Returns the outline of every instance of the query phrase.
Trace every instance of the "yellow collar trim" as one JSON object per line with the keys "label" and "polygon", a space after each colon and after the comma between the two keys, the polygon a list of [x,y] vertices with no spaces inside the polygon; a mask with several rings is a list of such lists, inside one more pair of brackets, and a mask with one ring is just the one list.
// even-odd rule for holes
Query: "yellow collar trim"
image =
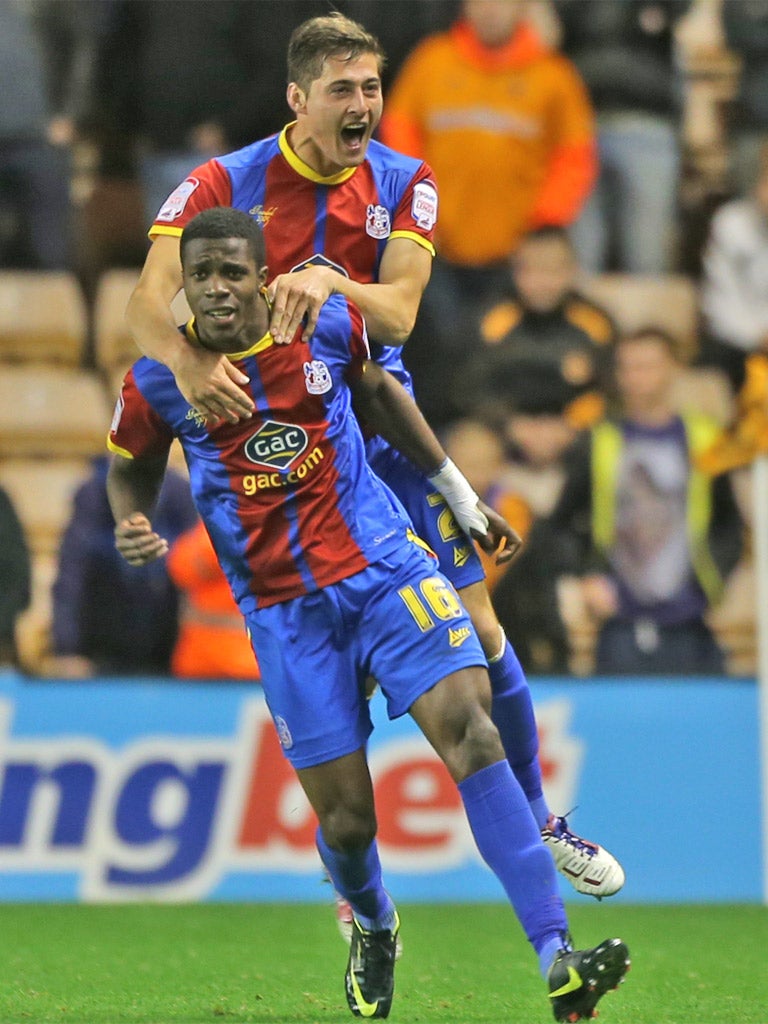
{"label": "yellow collar trim", "polygon": [[[220,353],[232,360],[242,359],[262,352],[271,346],[275,342],[270,332],[266,332],[261,339],[246,350],[239,352],[224,352]],[[201,344],[199,336],[196,329],[195,319],[191,318],[187,323],[185,328],[188,335]]]}
{"label": "yellow collar trim", "polygon": [[356,171],[357,167],[346,168],[336,174],[328,176],[322,176],[302,160],[291,147],[287,137],[288,130],[298,123],[294,121],[285,126],[279,135],[278,142],[281,153],[292,168],[300,175],[318,184],[333,185],[342,183],[349,179]]}

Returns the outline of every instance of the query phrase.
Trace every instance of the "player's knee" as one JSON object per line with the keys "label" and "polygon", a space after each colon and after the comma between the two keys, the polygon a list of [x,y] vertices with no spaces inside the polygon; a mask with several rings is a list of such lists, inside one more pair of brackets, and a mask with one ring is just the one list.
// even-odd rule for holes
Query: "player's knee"
{"label": "player's knee", "polygon": [[344,852],[366,849],[376,836],[376,824],[375,815],[368,811],[342,806],[338,806],[322,816],[321,827],[325,841],[334,850]]}
{"label": "player's knee", "polygon": [[464,730],[460,740],[450,754],[451,763],[446,762],[454,779],[458,782],[474,774],[478,771],[504,758],[504,752],[497,729],[483,708],[478,704],[468,716]]}

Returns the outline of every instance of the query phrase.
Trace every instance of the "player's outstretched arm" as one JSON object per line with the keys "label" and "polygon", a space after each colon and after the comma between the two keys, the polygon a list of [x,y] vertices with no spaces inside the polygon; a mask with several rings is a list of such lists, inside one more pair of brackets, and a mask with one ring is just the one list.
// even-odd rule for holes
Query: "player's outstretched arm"
{"label": "player's outstretched arm", "polygon": [[254,408],[252,400],[241,388],[249,379],[232,364],[226,356],[191,344],[178,331],[171,309],[171,303],[181,289],[182,283],[178,237],[160,236],[153,242],[137,285],[129,300],[126,311],[126,321],[141,352],[166,365],[173,373],[180,391],[188,402],[211,422],[221,419],[234,423],[251,416]]}
{"label": "player's outstretched arm", "polygon": [[115,540],[117,550],[131,565],[140,566],[165,555],[168,550],[168,542],[152,530],[150,516],[157,500],[165,471],[167,459],[130,459],[114,454],[107,477],[107,491],[109,503],[116,523]]}
{"label": "player's outstretched arm", "polygon": [[463,475],[447,456],[439,441],[411,396],[394,377],[375,362],[365,362],[362,377],[351,384],[355,410],[365,422],[405,455],[426,475],[445,499],[462,529],[480,543],[484,550],[497,553],[497,563],[509,561],[520,546],[520,538],[499,514],[482,503]]}
{"label": "player's outstretched arm", "polygon": [[290,343],[303,323],[302,340],[308,341],[314,331],[322,305],[333,293],[340,293],[355,303],[364,315],[370,336],[381,344],[398,346],[404,344],[413,329],[421,297],[430,277],[432,256],[430,250],[409,239],[397,237],[388,242],[380,265],[378,282],[362,284],[327,266],[310,266],[290,274],[278,275],[269,286],[269,294],[272,305],[270,332],[278,344]]}

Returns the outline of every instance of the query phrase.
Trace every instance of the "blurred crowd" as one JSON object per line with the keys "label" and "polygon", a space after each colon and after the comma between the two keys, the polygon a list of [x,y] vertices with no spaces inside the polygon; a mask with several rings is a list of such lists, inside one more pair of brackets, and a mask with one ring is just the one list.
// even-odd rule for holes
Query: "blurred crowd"
{"label": "blurred crowd", "polygon": [[[754,582],[752,574],[750,473],[737,425],[747,395],[754,412],[768,390],[768,0],[336,0],[333,5],[378,34],[388,55],[381,141],[430,163],[441,195],[433,272],[406,355],[420,406],[476,490],[526,537],[524,552],[509,568],[486,564],[496,611],[526,670],[535,674],[741,674],[754,672]],[[280,129],[287,120],[284,55],[291,30],[305,18],[328,12],[326,0],[0,0],[0,309],[4,277],[15,287],[20,273],[39,275],[41,308],[47,280],[66,274],[76,282],[86,312],[80,345],[58,372],[95,376],[109,405],[133,353],[129,342],[107,359],[102,329],[108,318],[105,281],[118,268],[132,280],[147,253],[146,231],[169,193],[202,161]],[[0,662],[52,677],[142,673],[211,678],[258,678],[258,668],[191,502],[183,467],[169,476],[156,527],[172,543],[169,559],[137,571],[120,562],[115,550],[104,486],[106,460],[90,436],[68,459],[74,466],[56,523],[50,443],[20,450],[13,416],[0,431],[0,555],[4,583],[0,614]],[[0,359],[27,365],[39,389],[40,369],[6,338],[36,315],[27,305],[0,327]],[[39,494],[20,466],[21,456],[39,469]]]}

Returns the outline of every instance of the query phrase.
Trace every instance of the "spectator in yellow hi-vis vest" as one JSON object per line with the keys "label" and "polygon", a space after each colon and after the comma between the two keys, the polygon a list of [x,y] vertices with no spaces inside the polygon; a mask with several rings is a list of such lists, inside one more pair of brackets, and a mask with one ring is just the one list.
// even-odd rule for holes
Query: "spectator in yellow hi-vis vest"
{"label": "spectator in yellow hi-vis vest", "polygon": [[709,608],[718,600],[726,579],[742,554],[742,523],[727,475],[710,477],[698,468],[699,455],[710,448],[719,431],[717,423],[693,409],[677,414],[669,398],[677,366],[674,341],[660,329],[648,328],[619,340],[615,352],[615,379],[621,406],[620,416],[600,421],[576,443],[562,494],[553,512],[530,545],[528,559],[543,582],[567,575],[579,577],[585,606],[599,627],[594,668],[597,674],[721,674],[724,670],[723,654],[704,618]]}

